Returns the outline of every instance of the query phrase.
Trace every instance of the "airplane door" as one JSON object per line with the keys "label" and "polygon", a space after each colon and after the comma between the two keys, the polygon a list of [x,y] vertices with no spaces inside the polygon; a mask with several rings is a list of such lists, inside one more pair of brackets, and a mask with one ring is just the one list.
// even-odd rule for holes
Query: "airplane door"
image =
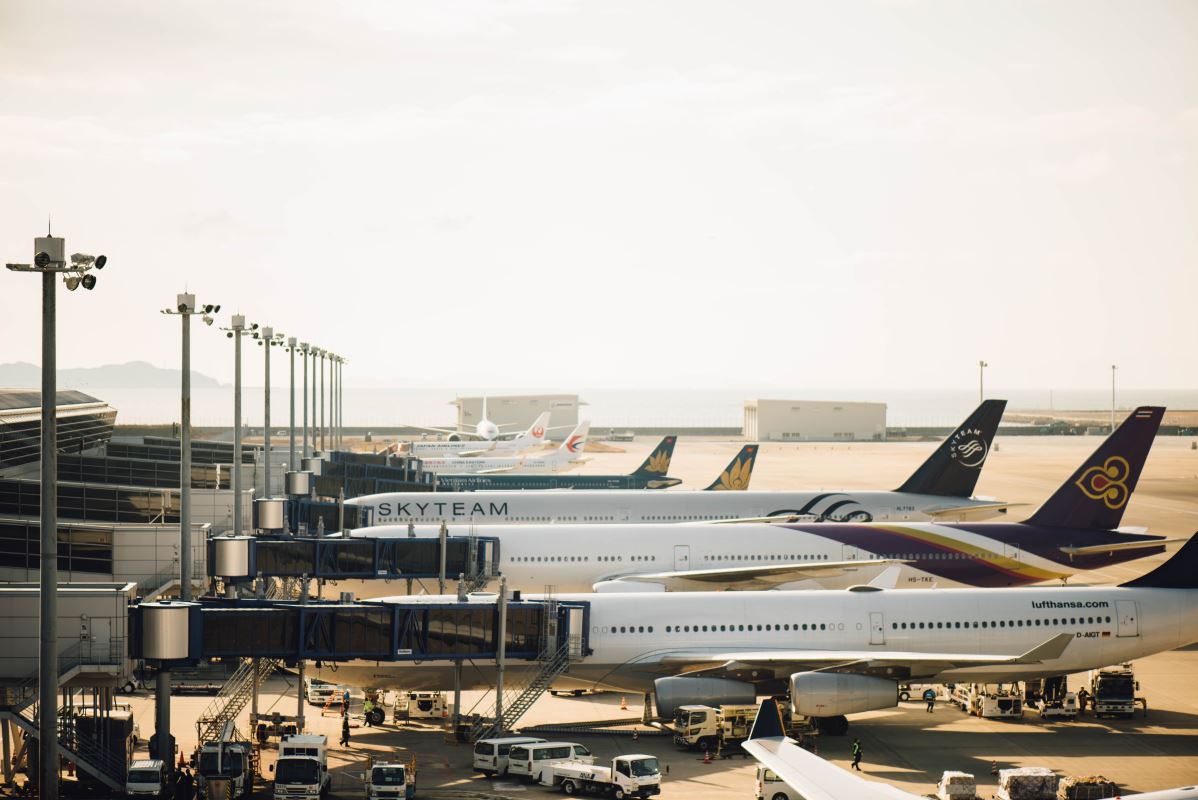
{"label": "airplane door", "polygon": [[870,645],[885,645],[884,620],[883,613],[877,612],[870,612]]}
{"label": "airplane door", "polygon": [[617,509],[616,517],[618,522],[630,522],[630,514],[629,509],[625,508]]}
{"label": "airplane door", "polygon": [[674,548],[674,569],[677,571],[689,570],[690,563],[689,554],[689,545],[676,545]]}
{"label": "airplane door", "polygon": [[859,557],[858,549],[856,546],[844,544],[842,547],[842,560],[847,561],[857,560]]}
{"label": "airplane door", "polygon": [[1019,548],[1009,543],[1004,543],[1004,554],[1007,559],[1014,561],[1020,561],[1020,552],[1021,552]]}
{"label": "airplane door", "polygon": [[1116,601],[1116,606],[1118,623],[1117,634],[1118,637],[1133,637],[1138,636],[1138,620],[1137,605],[1135,601]]}

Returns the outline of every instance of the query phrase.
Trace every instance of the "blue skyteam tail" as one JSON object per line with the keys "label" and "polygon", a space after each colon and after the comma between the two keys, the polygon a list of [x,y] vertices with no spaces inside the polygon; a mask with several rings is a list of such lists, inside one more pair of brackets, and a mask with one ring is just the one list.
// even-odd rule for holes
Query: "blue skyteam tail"
{"label": "blue skyteam tail", "polygon": [[898,490],[906,493],[968,498],[972,496],[1006,405],[1006,401],[994,399],[984,401],[931,455]]}
{"label": "blue skyteam tail", "polygon": [[724,471],[704,490],[709,491],[744,491],[748,489],[758,450],[758,444],[750,444],[743,447]]}

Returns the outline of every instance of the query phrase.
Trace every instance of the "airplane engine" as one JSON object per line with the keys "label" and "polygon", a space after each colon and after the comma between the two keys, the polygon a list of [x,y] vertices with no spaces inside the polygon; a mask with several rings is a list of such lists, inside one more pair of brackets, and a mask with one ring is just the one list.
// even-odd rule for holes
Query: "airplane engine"
{"label": "airplane engine", "polygon": [[756,691],[752,684],[740,681],[718,678],[677,676],[656,679],[654,683],[656,704],[659,716],[672,720],[678,707],[685,705],[705,705],[709,706],[732,705],[753,705],[756,701]]}
{"label": "airplane engine", "polygon": [[665,586],[661,584],[620,579],[621,580],[605,580],[593,584],[592,590],[596,593],[665,592]]}
{"label": "airplane engine", "polygon": [[453,442],[458,442],[462,441],[461,436],[456,433],[451,433],[446,436],[446,441]]}
{"label": "airplane engine", "polygon": [[791,675],[791,704],[794,715],[809,717],[836,717],[848,714],[893,707],[898,704],[898,688],[895,680],[863,675],[822,672],[800,672]]}

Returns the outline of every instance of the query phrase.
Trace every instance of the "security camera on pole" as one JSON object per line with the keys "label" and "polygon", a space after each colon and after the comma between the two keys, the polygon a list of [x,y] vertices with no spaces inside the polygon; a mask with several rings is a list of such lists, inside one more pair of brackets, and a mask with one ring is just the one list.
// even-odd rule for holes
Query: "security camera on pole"
{"label": "security camera on pole", "polygon": [[40,797],[46,800],[57,800],[59,793],[58,777],[59,763],[57,698],[59,678],[57,633],[58,550],[57,497],[56,364],[56,284],[59,273],[69,290],[74,291],[81,285],[87,290],[93,290],[98,280],[91,271],[103,269],[107,262],[106,256],[92,256],[79,253],[73,254],[68,265],[65,256],[65,239],[48,234],[34,239],[34,264],[5,264],[8,270],[16,272],[33,272],[42,274],[42,351],[40,461],[40,604],[39,615],[40,641],[38,687],[38,740],[39,774],[37,780]]}

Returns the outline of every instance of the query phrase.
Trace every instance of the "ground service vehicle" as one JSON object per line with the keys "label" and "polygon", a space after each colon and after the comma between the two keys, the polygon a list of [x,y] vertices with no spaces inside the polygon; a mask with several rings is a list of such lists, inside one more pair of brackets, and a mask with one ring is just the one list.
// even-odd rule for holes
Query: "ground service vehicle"
{"label": "ground service vehicle", "polygon": [[756,789],[755,800],[792,800],[790,787],[784,782],[771,770],[759,764],[756,773]]}
{"label": "ground service vehicle", "polygon": [[275,767],[274,796],[277,800],[318,800],[327,796],[331,781],[328,771],[327,754],[327,737],[323,735],[297,734],[282,736],[279,746],[279,756]]}
{"label": "ground service vehicle", "polygon": [[508,758],[508,774],[521,776],[540,783],[543,768],[549,764],[572,760],[577,761],[588,761],[593,764],[594,759],[589,749],[580,744],[569,742],[543,742],[543,743],[515,745],[511,747]]}
{"label": "ground service vehicle", "polygon": [[415,759],[413,755],[406,764],[397,760],[374,763],[366,773],[365,792],[367,800],[406,800],[415,796],[416,788],[416,766]]}
{"label": "ground service vehicle", "polygon": [[724,705],[717,707],[701,705],[685,705],[678,708],[675,715],[675,743],[683,748],[713,751],[732,748],[747,739],[758,711],[758,705]]}
{"label": "ground service vehicle", "polygon": [[580,793],[597,794],[610,794],[618,800],[626,798],[645,798],[657,795],[661,790],[661,777],[658,759],[652,756],[643,754],[617,756],[610,766],[597,766],[592,763],[574,760],[547,765],[542,770],[542,785],[560,788],[566,794],[571,795]]}
{"label": "ground service vehicle", "polygon": [[221,741],[205,742],[200,750],[198,769],[200,783],[205,784],[216,778],[227,779],[231,785],[230,791],[234,797],[249,797],[252,790],[253,776],[250,770],[250,745],[245,742]]}
{"label": "ground service vehicle", "polygon": [[343,692],[340,687],[317,679],[305,677],[305,695],[308,703],[316,705],[324,705],[331,699],[335,702],[339,702]]}
{"label": "ground service vehicle", "polygon": [[532,737],[507,737],[481,740],[475,744],[472,764],[474,769],[480,771],[487,777],[506,774],[508,767],[508,758],[512,747],[516,745],[542,743],[544,739]]}
{"label": "ground service vehicle", "polygon": [[1095,717],[1110,716],[1129,718],[1133,716],[1135,705],[1135,692],[1138,687],[1131,664],[1127,663],[1119,666],[1090,671],[1090,693]]}
{"label": "ground service vehicle", "polygon": [[151,798],[163,798],[166,785],[166,770],[163,760],[137,760],[131,763],[126,778],[125,794],[130,797]]}
{"label": "ground service vehicle", "polygon": [[407,719],[441,719],[447,716],[449,705],[445,694],[440,692],[412,692],[402,692],[397,700],[396,713],[402,716],[406,715]]}

